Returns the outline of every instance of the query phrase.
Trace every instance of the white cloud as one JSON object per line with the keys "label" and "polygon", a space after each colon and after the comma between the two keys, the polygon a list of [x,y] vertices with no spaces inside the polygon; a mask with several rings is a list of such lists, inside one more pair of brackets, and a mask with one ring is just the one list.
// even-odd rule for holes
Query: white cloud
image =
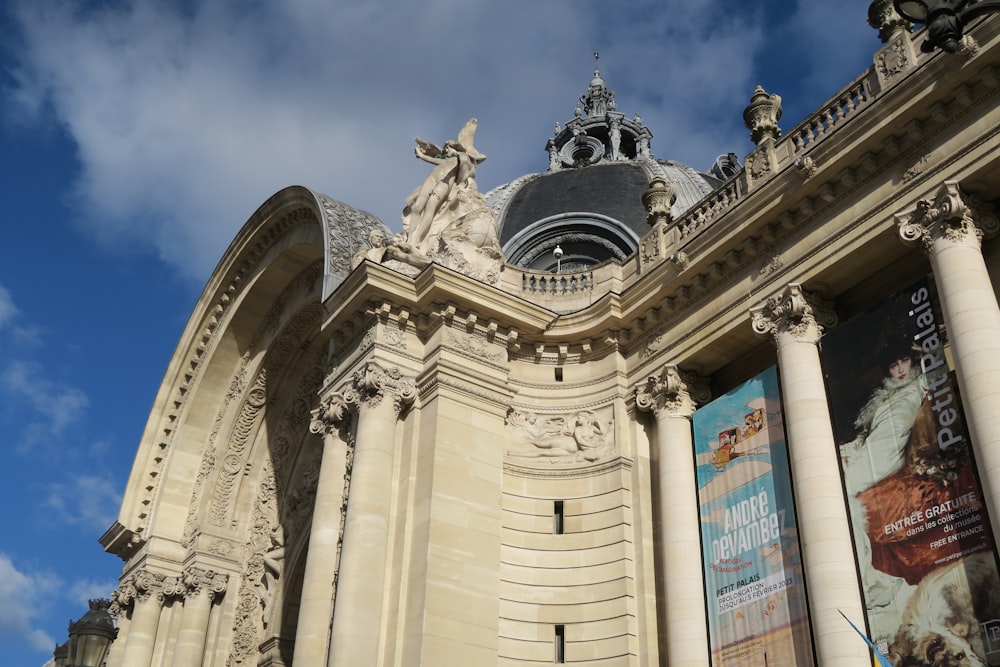
{"label": "white cloud", "polygon": [[37,444],[61,438],[69,427],[80,420],[88,403],[86,395],[79,389],[49,380],[43,376],[43,370],[38,364],[16,360],[10,362],[0,373],[0,389],[15,406],[23,406],[32,412],[26,418],[18,448],[22,452],[30,450]]}
{"label": "white cloud", "polygon": [[90,475],[84,474],[61,483],[52,483],[47,485],[43,508],[52,513],[52,518],[64,523],[79,525],[85,529],[100,532],[106,529],[116,518],[116,508],[120,506],[122,498],[116,489],[116,483],[107,476]]}
{"label": "white cloud", "polygon": [[[285,3],[250,3],[222,0],[185,3],[187,12],[169,3],[116,2],[83,11],[70,1],[38,3],[22,0],[17,7],[24,40],[15,94],[24,109],[50,112],[78,144],[81,169],[75,192],[89,232],[106,243],[146,245],[190,277],[204,278],[240,225],[265,198],[287,184],[302,183],[375,213],[396,228],[402,201],[427,170],[410,156],[415,134],[438,142],[453,135],[468,117],[480,118],[477,144],[491,157],[479,171],[484,189],[545,166],[543,146],[554,122],[567,120],[590,75],[590,51],[602,49],[601,68],[624,113],[641,112],[655,134],[654,153],[707,168],[719,153],[750,150],[740,115],[753,90],[755,57],[783,46],[769,33],[777,29],[761,10],[715,0],[697,2],[639,0],[628,3],[564,0],[529,3],[401,2],[295,0]],[[868,30],[861,1],[853,14],[837,7],[838,32],[851,15],[846,38],[832,36],[801,54],[817,65],[843,57],[830,49]],[[814,44],[810,37],[833,32],[801,2],[791,44]],[[825,64],[809,68],[816,83],[829,86]]]}
{"label": "white cloud", "polygon": [[37,627],[37,621],[44,613],[43,602],[59,590],[60,582],[54,575],[42,573],[28,573],[19,571],[5,553],[0,552],[0,637],[40,651],[46,650],[51,651],[56,642],[49,634]]}

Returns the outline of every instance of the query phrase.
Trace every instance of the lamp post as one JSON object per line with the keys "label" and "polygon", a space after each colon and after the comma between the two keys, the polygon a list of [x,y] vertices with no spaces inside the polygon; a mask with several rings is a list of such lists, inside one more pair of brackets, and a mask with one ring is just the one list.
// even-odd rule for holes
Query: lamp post
{"label": "lamp post", "polygon": [[69,625],[69,641],[56,647],[53,654],[56,667],[101,667],[111,644],[119,633],[110,611],[110,601],[106,599],[89,600],[90,610],[77,621],[71,621]]}
{"label": "lamp post", "polygon": [[964,26],[972,19],[988,13],[1000,11],[1000,1],[996,0],[893,0],[896,11],[904,18],[914,23],[927,25],[927,39],[921,46],[921,51],[930,52],[936,48],[940,48],[950,53],[955,53],[961,48],[962,44]]}
{"label": "lamp post", "polygon": [[557,273],[561,273],[561,258],[564,253],[560,246],[559,247],[558,243],[553,251],[553,255],[554,255],[557,261]]}

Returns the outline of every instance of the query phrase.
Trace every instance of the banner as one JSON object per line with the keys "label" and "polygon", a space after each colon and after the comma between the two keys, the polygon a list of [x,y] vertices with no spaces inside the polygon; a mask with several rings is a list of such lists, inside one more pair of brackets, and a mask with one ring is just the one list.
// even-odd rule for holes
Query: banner
{"label": "banner", "polygon": [[894,665],[1000,665],[1000,582],[990,528],[974,467],[956,386],[948,372],[941,329],[930,284],[923,280],[878,307],[828,332],[822,339],[822,354],[868,620],[870,637]]}
{"label": "banner", "polygon": [[693,419],[711,648],[713,666],[776,667],[814,665],[812,654],[794,508],[791,489],[776,370],[772,368],[696,411]]}

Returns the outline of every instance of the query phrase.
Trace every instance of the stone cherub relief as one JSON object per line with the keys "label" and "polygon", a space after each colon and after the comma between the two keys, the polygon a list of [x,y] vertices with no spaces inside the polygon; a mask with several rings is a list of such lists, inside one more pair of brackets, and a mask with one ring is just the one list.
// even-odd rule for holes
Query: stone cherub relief
{"label": "stone cherub relief", "polygon": [[417,137],[415,152],[416,157],[435,166],[422,183],[407,197],[402,215],[403,232],[387,238],[384,232],[373,230],[369,236],[370,249],[358,252],[353,261],[355,266],[366,259],[384,264],[409,275],[414,275],[430,263],[434,262],[491,284],[496,282],[503,263],[503,258],[498,239],[496,217],[477,188],[475,177],[477,165],[487,158],[474,147],[474,137],[477,126],[477,119],[471,119],[464,126],[456,139],[445,141],[442,147]]}
{"label": "stone cherub relief", "polygon": [[593,411],[581,410],[569,416],[544,416],[529,412],[515,411],[508,414],[507,425],[512,447],[507,453],[509,457],[530,459],[541,458],[548,459],[550,463],[594,462],[613,455],[615,451],[610,421],[604,421]]}

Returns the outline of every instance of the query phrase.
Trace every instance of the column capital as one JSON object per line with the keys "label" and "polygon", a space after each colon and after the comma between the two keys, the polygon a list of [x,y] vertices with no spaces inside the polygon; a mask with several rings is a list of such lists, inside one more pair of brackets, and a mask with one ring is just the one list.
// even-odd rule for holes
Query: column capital
{"label": "column capital", "polygon": [[376,362],[369,361],[353,374],[352,385],[362,403],[370,407],[377,407],[387,394],[391,395],[395,412],[399,415],[415,400],[416,394],[415,384],[411,379],[404,377],[401,371],[395,367],[386,369]]}
{"label": "column capital", "polygon": [[705,403],[711,398],[706,379],[680,369],[676,364],[665,364],[659,373],[648,377],[645,383],[636,388],[635,393],[636,406],[641,410],[653,412],[658,416],[690,417],[698,403]]}
{"label": "column capital", "polygon": [[168,577],[162,574],[143,569],[132,574],[122,581],[112,595],[112,609],[114,614],[119,614],[126,610],[133,602],[142,601],[154,597],[162,601],[165,596],[174,592],[173,588],[176,583],[176,577]]}
{"label": "column capital", "polygon": [[789,283],[783,291],[750,308],[753,330],[760,335],[772,334],[777,344],[779,335],[788,334],[795,338],[817,342],[824,329],[834,325],[837,320],[831,302],[821,299],[818,294],[805,290],[800,283]]}
{"label": "column capital", "polygon": [[185,571],[181,579],[187,593],[196,595],[203,591],[207,593],[210,601],[214,601],[216,597],[225,592],[228,582],[228,575],[209,569],[197,567],[191,567]]}
{"label": "column capital", "polygon": [[1000,222],[973,196],[962,192],[957,181],[945,181],[931,200],[920,200],[914,210],[895,215],[900,239],[907,245],[921,245],[928,254],[938,240],[957,242],[973,239],[976,246],[980,245],[984,236],[991,237],[1000,231]]}
{"label": "column capital", "polygon": [[327,435],[333,434],[346,425],[350,418],[350,407],[358,403],[358,396],[354,389],[348,386],[341,391],[332,392],[321,398],[319,407],[311,411],[311,418],[309,426],[310,433]]}

